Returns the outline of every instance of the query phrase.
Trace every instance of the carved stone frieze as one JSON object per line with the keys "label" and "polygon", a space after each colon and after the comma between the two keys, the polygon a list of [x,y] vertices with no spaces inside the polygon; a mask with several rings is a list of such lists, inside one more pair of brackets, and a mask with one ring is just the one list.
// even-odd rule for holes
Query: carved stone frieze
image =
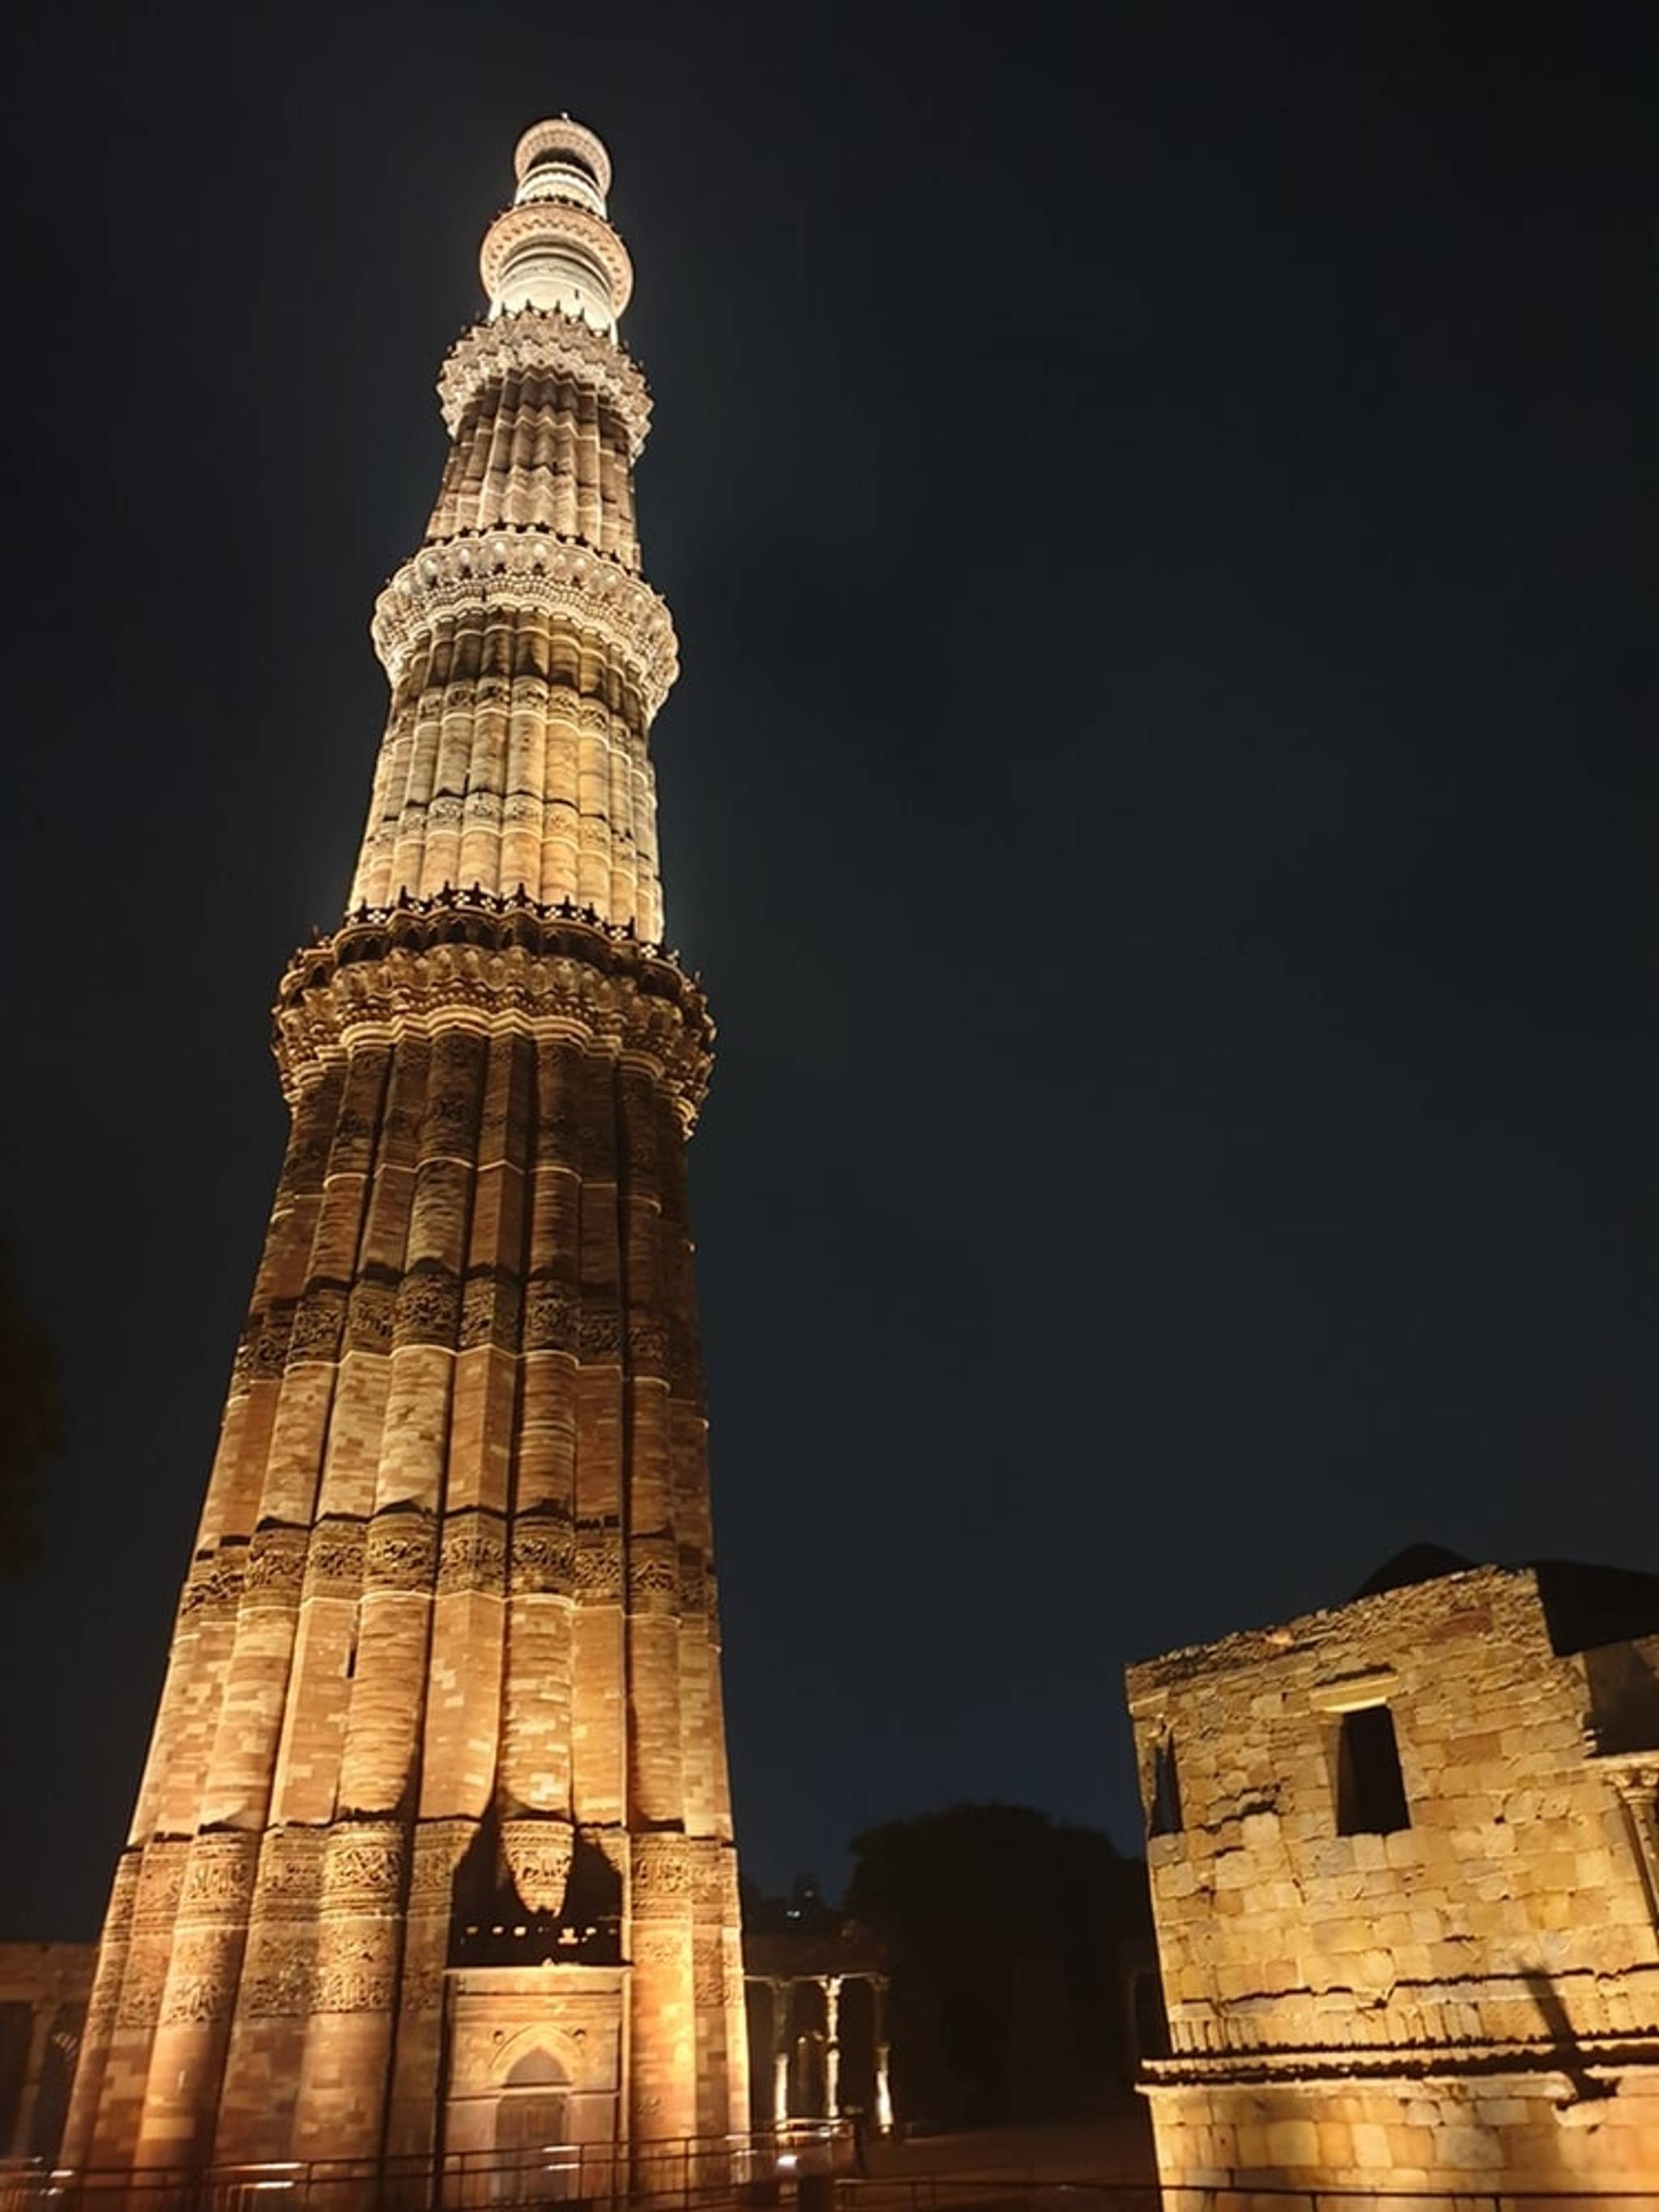
{"label": "carved stone frieze", "polygon": [[166,1976],[167,1952],[153,1945],[141,1946],[136,1943],[128,1954],[113,2016],[117,2029],[148,2031],[153,2027],[159,2014]]}
{"label": "carved stone frieze", "polygon": [[586,1364],[602,1364],[621,1361],[623,1334],[620,1310],[614,1302],[589,1297],[583,1298],[579,1308],[577,1340],[579,1358]]}
{"label": "carved stone frieze", "polygon": [[459,1348],[465,1350],[492,1343],[501,1349],[516,1350],[520,1299],[519,1284],[506,1270],[493,1270],[467,1280],[463,1291],[459,1335]]}
{"label": "carved stone frieze", "polygon": [[297,1526],[270,1525],[256,1529],[248,1548],[243,1587],[249,1595],[273,1596],[299,1591],[304,1580],[310,1532]]}
{"label": "carved stone frieze", "polygon": [[293,1301],[274,1301],[263,1319],[258,1335],[252,1346],[250,1378],[251,1382],[279,1380],[285,1366],[293,1321]]}
{"label": "carved stone frieze", "polygon": [[306,1561],[305,1587],[307,1593],[357,1597],[362,1585],[366,1535],[365,1524],[355,1519],[328,1516],[316,1522],[311,1533]]}
{"label": "carved stone frieze", "polygon": [[387,1281],[362,1278],[353,1285],[349,1299],[343,1346],[349,1351],[382,1352],[390,1349],[392,1340],[396,1285]]}
{"label": "carved stone frieze", "polygon": [[574,1589],[579,1601],[592,1603],[617,1602],[623,1594],[623,1544],[619,1531],[611,1528],[580,1528],[576,1533],[574,1559]]}
{"label": "carved stone frieze", "polygon": [[395,1346],[427,1344],[450,1347],[455,1342],[460,1312],[460,1285],[453,1275],[447,1271],[426,1269],[404,1276],[396,1299],[393,1339]]}
{"label": "carved stone frieze", "polygon": [[507,1534],[501,1515],[478,1508],[447,1516],[442,1528],[436,1589],[442,1594],[468,1591],[500,1592],[503,1587],[507,1558]]}
{"label": "carved stone frieze", "polygon": [[332,1362],[337,1356],[346,1315],[346,1292],[338,1285],[314,1285],[308,1288],[294,1312],[286,1356],[286,1365],[293,1366],[310,1362]]}
{"label": "carved stone frieze", "polygon": [[[291,1101],[360,1042],[426,1036],[463,1021],[495,1032],[568,1036],[590,1050],[637,1065],[667,1089],[688,1131],[707,1088],[714,1032],[702,992],[669,957],[641,943],[629,932],[523,898],[448,893],[399,908],[360,912],[331,939],[297,955],[281,984],[275,1013],[276,1055]],[[351,1300],[351,1325],[356,1327],[361,1286]],[[262,1332],[255,1366],[263,1367],[266,1332]]]}
{"label": "carved stone frieze", "polygon": [[286,1924],[251,1932],[239,1999],[240,2011],[251,2017],[290,2017],[307,2014],[312,2008],[315,1942],[314,1930],[310,1924]]}
{"label": "carved stone frieze", "polygon": [[180,1893],[178,1915],[179,1924],[234,1922],[244,1917],[252,1893],[259,1851],[259,1835],[251,1832],[221,1832],[198,1835],[190,1845],[188,1863]]}
{"label": "carved stone frieze", "polygon": [[170,1930],[176,1917],[190,1850],[188,1840],[173,1839],[149,1844],[145,1850],[134,1902],[131,1924],[135,1936],[160,1930]]}
{"label": "carved stone frieze", "polygon": [[733,1845],[717,1838],[690,1838],[689,1847],[692,1856],[697,1918],[706,1923],[736,1927],[739,1922],[739,1905],[736,1852]]}
{"label": "carved stone frieze", "polygon": [[708,1601],[708,1571],[705,1558],[699,1547],[681,1544],[678,1554],[678,1606],[683,1616],[692,1617],[705,1612]]}
{"label": "carved stone frieze", "polygon": [[544,1279],[533,1282],[526,1289],[522,1337],[524,1350],[575,1350],[580,1297],[574,1287],[559,1281]]}
{"label": "carved stone frieze", "polygon": [[477,1820],[455,1819],[422,1821],[415,1832],[409,1886],[410,1915],[447,1910],[454,1873],[477,1830]]}
{"label": "carved stone frieze", "polygon": [[434,1578],[438,1553],[438,1532],[434,1516],[424,1510],[402,1506],[391,1508],[377,1515],[368,1524],[364,1563],[364,1588],[381,1591],[414,1591],[429,1589]]}
{"label": "carved stone frieze", "polygon": [[193,1559],[188,1571],[180,1603],[180,1618],[186,1620],[234,1614],[240,1599],[246,1565],[246,1547],[240,1545],[228,1545]]}
{"label": "carved stone frieze", "polygon": [[693,1939],[693,1996],[697,2005],[713,2007],[723,2004],[726,1992],[723,1941],[719,1930],[695,1932]]}
{"label": "carved stone frieze", "polygon": [[375,1924],[322,1927],[313,1977],[310,2010],[322,2014],[386,2010],[392,2003],[397,1978],[393,1959],[395,1938],[391,1923],[382,1928]]}
{"label": "carved stone frieze", "polygon": [[695,1844],[678,1832],[644,1832],[630,1838],[629,1906],[635,1917],[680,1917],[689,1912],[697,1887]]}
{"label": "carved stone frieze", "polygon": [[679,1581],[677,1548],[671,1534],[635,1536],[629,1540],[627,1559],[627,1590],[630,1607],[641,1612],[672,1613],[677,1605]]}
{"label": "carved stone frieze", "polygon": [[222,1927],[179,1933],[174,1940],[158,2015],[160,2024],[202,2023],[228,2018],[234,2002],[241,1935],[234,1929]]}
{"label": "carved stone frieze", "polygon": [[616,653],[639,686],[647,721],[654,718],[678,673],[678,645],[667,607],[649,586],[614,557],[544,528],[505,526],[456,537],[424,549],[394,574],[377,601],[372,628],[374,646],[394,687],[439,622],[470,608],[502,606],[556,616]]}
{"label": "carved stone frieze", "polygon": [[635,1924],[632,1933],[631,1950],[634,1961],[640,1966],[684,1966],[689,1965],[690,1933],[682,1928],[665,1924]]}
{"label": "carved stone frieze", "polygon": [[668,1369],[668,1325],[663,1316],[632,1308],[627,1315],[627,1346],[629,1367],[634,1374],[665,1378]]}
{"label": "carved stone frieze", "polygon": [[356,1909],[373,1911],[395,1911],[400,1896],[405,1856],[405,1832],[398,1824],[389,1822],[356,1822],[338,1824],[329,1832],[325,1851],[323,1895],[325,1913]]}
{"label": "carved stone frieze", "polygon": [[556,1915],[562,1910],[574,1854],[574,1832],[568,1821],[556,1817],[503,1819],[501,1824],[501,1845],[520,1900],[532,1914]]}
{"label": "carved stone frieze", "polygon": [[572,1595],[576,1583],[576,1534],[569,1521],[562,1516],[545,1511],[520,1516],[514,1522],[511,1539],[512,1588],[514,1594]]}

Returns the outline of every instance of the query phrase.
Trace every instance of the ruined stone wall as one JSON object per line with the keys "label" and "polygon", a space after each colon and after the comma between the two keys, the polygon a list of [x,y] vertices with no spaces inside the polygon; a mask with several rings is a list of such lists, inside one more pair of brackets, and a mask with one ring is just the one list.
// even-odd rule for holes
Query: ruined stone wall
{"label": "ruined stone wall", "polygon": [[11,2032],[0,2038],[0,2159],[56,2160],[70,2082],[84,2026],[95,1960],[95,1947],[89,1943],[53,1942],[0,1942],[0,2014]]}
{"label": "ruined stone wall", "polygon": [[[1642,1844],[1643,1779],[1597,1754],[1594,1653],[1557,1656],[1534,1572],[1483,1569],[1377,1595],[1340,1609],[1132,1668],[1127,1683],[1151,1826],[1148,1856],[1174,2056],[1146,2070],[1165,2181],[1243,2179],[1422,2188],[1492,2185],[1494,2174],[1544,2187],[1659,2180],[1659,1947]],[[1382,1705],[1392,1718],[1408,1822],[1340,1833],[1345,1719]],[[1640,1672],[1647,1648],[1624,1647]]]}

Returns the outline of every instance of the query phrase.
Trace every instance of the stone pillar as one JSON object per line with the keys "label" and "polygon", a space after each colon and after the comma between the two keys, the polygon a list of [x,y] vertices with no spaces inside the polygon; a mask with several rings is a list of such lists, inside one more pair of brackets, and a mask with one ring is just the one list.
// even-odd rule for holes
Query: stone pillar
{"label": "stone pillar", "polygon": [[769,1985],[771,1995],[771,2016],[773,2036],[773,2126],[781,2132],[786,2128],[788,2118],[793,1984],[787,1981],[773,1981]]}
{"label": "stone pillar", "polygon": [[692,1917],[695,1872],[685,1838],[676,1833],[645,1833],[630,1838],[629,1893],[632,1980],[630,2003],[630,2056],[631,2135],[636,2145],[654,2138],[693,2137],[697,2132]]}
{"label": "stone pillar", "polygon": [[94,2166],[125,2166],[131,2162],[149,2078],[150,2050],[161,2001],[190,1845],[183,1839],[163,1839],[145,1846],[138,1875],[121,1985],[86,2163]]}
{"label": "stone pillar", "polygon": [[304,2057],[307,2020],[314,1978],[318,1915],[325,1834],[321,1827],[296,1826],[270,1827],[263,1839],[249,1916],[246,1942],[220,2101],[214,2161],[238,2163],[279,2159],[288,2154],[295,2102]]}
{"label": "stone pillar", "polygon": [[325,1848],[315,1979],[294,2124],[292,2155],[302,2159],[373,2159],[381,2152],[393,2014],[400,1961],[407,1838],[401,1823],[383,1821],[342,1821],[330,1830]]}
{"label": "stone pillar", "polygon": [[74,2169],[88,2163],[131,1934],[134,1905],[142,1863],[142,1850],[131,1847],[117,1863],[111,1896],[100,1936],[98,1956],[59,2155],[60,2164]]}
{"label": "stone pillar", "polygon": [[888,2037],[888,2008],[889,1982],[885,1976],[870,1977],[874,2061],[874,2124],[878,2133],[890,2134],[894,2124],[890,2088],[890,2047]]}
{"label": "stone pillar", "polygon": [[1659,1759],[1650,1753],[1642,1756],[1607,1756],[1597,1762],[1607,1768],[1621,1802],[1656,1924],[1659,1929]]}
{"label": "stone pillar", "polygon": [[211,2149],[215,2114],[240,1978],[259,1841],[257,1832],[205,1832],[191,1843],[151,2052],[145,2096],[134,2155],[137,2166],[190,2168],[205,2160]]}
{"label": "stone pillar", "polygon": [[455,1819],[420,1822],[414,1833],[386,2138],[387,2152],[394,2157],[430,2158],[436,2150],[442,2064],[442,2018],[445,1974],[451,1935],[454,1875],[478,1826],[475,1820]]}
{"label": "stone pillar", "polygon": [[832,2120],[839,2116],[840,2070],[839,2011],[842,1977],[834,1975],[823,1978],[825,2027],[824,2066],[824,2117]]}

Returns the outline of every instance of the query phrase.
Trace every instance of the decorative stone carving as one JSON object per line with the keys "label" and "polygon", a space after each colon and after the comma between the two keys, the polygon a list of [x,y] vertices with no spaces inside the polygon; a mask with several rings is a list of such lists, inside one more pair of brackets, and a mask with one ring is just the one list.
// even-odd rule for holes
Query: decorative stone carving
{"label": "decorative stone carving", "polygon": [[477,1832],[478,1823],[469,1819],[423,1821],[415,1832],[409,1888],[410,1914],[440,1909],[447,1911],[454,1873]]}
{"label": "decorative stone carving", "polygon": [[448,893],[398,908],[360,913],[331,939],[296,955],[279,988],[276,1015],[277,1058],[290,1100],[347,1053],[356,1037],[430,1034],[440,1024],[470,1017],[495,1033],[563,1034],[608,1054],[634,1056],[667,1087],[689,1131],[707,1086],[714,1032],[701,991],[669,957],[641,945],[630,934],[517,897],[500,900]]}
{"label": "decorative stone carving", "polygon": [[676,1547],[671,1535],[636,1536],[629,1540],[627,1560],[627,1586],[629,1606],[641,1611],[672,1613],[677,1601],[679,1578]]}
{"label": "decorative stone carving", "polygon": [[234,2002],[239,1936],[234,1929],[221,1929],[179,1934],[174,1942],[166,1984],[158,2014],[161,2025],[207,2022],[228,2018]]}
{"label": "decorative stone carving", "polygon": [[187,1866],[191,1844],[183,1839],[153,1842],[144,1850],[133,1905],[131,1925],[134,1936],[158,1930],[170,1930],[175,1920]]}
{"label": "decorative stone carving", "polygon": [[311,1534],[306,1564],[305,1587],[307,1592],[357,1597],[362,1585],[366,1531],[363,1522],[331,1516],[316,1522]]}
{"label": "decorative stone carving", "polygon": [[507,1535],[501,1516],[479,1508],[446,1516],[442,1530],[437,1588],[441,1594],[473,1590],[501,1591],[504,1580],[507,1555]]}
{"label": "decorative stone carving", "polygon": [[455,1342],[459,1316],[460,1293],[459,1282],[447,1271],[425,1268],[404,1276],[396,1299],[393,1339],[395,1345],[428,1344],[448,1347]]}
{"label": "decorative stone carving", "polygon": [[726,1988],[723,1938],[719,1931],[698,1932],[693,1936],[693,1996],[699,2007],[717,2007],[725,2003]]}
{"label": "decorative stone carving", "polygon": [[338,1286],[310,1286],[294,1312],[285,1363],[289,1367],[310,1362],[331,1363],[337,1358],[343,1328],[346,1309],[346,1292]]}
{"label": "decorative stone carving", "polygon": [[243,2013],[253,2018],[302,2015],[312,2009],[314,1939],[309,1926],[295,1930],[282,1926],[251,1934],[239,2002]]}
{"label": "decorative stone carving", "polygon": [[678,673],[678,646],[667,607],[649,586],[612,556],[544,529],[501,527],[427,548],[396,572],[377,601],[372,630],[375,647],[394,686],[399,683],[416,647],[425,643],[436,623],[469,607],[508,607],[555,616],[615,653],[639,685],[647,722],[654,718]]}
{"label": "decorative stone carving", "polygon": [[574,1350],[576,1343],[580,1297],[573,1286],[553,1280],[538,1280],[527,1287],[523,1328],[523,1345],[525,1350]]}
{"label": "decorative stone carving", "polygon": [[252,1349],[251,1381],[274,1381],[279,1379],[285,1367],[293,1319],[293,1302],[274,1302],[264,1317],[258,1335]]}
{"label": "decorative stone carving", "polygon": [[437,1528],[433,1516],[422,1510],[398,1505],[379,1514],[368,1523],[364,1569],[365,1588],[386,1591],[416,1591],[431,1588],[437,1563]]}
{"label": "decorative stone carving", "polygon": [[619,1602],[623,1595],[623,1553],[620,1532],[608,1528],[580,1528],[576,1534],[574,1560],[574,1593],[581,1602]]}
{"label": "decorative stone carving", "polygon": [[295,1526],[273,1525],[256,1529],[248,1550],[243,1589],[249,1595],[275,1595],[299,1591],[305,1576],[309,1537],[307,1529]]}
{"label": "decorative stone carving", "polygon": [[576,1534],[568,1520],[545,1511],[520,1516],[514,1523],[511,1540],[512,1586],[514,1593],[545,1593],[568,1596],[574,1590],[576,1577]]}
{"label": "decorative stone carving", "polygon": [[582,1299],[578,1314],[578,1355],[585,1364],[620,1363],[622,1346],[622,1327],[620,1312],[614,1304],[589,1297]]}
{"label": "decorative stone carving", "polygon": [[325,1923],[320,1934],[311,1995],[310,2010],[325,2014],[389,2009],[396,1990],[396,1973],[388,1953],[389,1933],[374,1929],[367,1934],[354,1926],[331,1927]]}
{"label": "decorative stone carving", "polygon": [[187,1867],[181,1887],[179,1905],[179,1922],[210,1923],[240,1918],[252,1893],[260,1842],[255,1832],[224,1832],[199,1835],[190,1845]]}
{"label": "decorative stone carving", "polygon": [[323,1895],[325,1913],[350,1909],[386,1910],[397,1906],[406,1850],[404,1831],[394,1823],[362,1823],[340,1824],[329,1832],[325,1854]]}
{"label": "decorative stone carving", "polygon": [[630,1308],[627,1318],[628,1365],[633,1373],[656,1377],[666,1376],[668,1353],[668,1326],[665,1317],[660,1315]]}
{"label": "decorative stone carving", "polygon": [[349,1296],[344,1339],[345,1350],[384,1352],[392,1345],[396,1285],[379,1279],[360,1279],[353,1285]]}
{"label": "decorative stone carving", "polygon": [[234,1613],[240,1599],[246,1564],[246,1548],[240,1544],[226,1546],[195,1559],[189,1569],[180,1605],[181,1618],[187,1620]]}
{"label": "decorative stone carving", "polygon": [[689,1911],[697,1886],[694,1847],[682,1833],[647,1832],[631,1839],[629,1892],[631,1909],[636,1917],[678,1917]]}
{"label": "decorative stone carving", "polygon": [[644,375],[620,343],[556,310],[524,308],[472,326],[456,341],[442,366],[437,386],[444,420],[452,437],[459,430],[465,414],[486,386],[514,374],[538,374],[563,377],[594,391],[623,422],[629,434],[630,459],[637,459],[648,433],[651,402]]}
{"label": "decorative stone carving", "polygon": [[634,1962],[642,1966],[678,1966],[687,1964],[690,1944],[689,1932],[678,1927],[636,1923],[632,1932],[631,1948]]}
{"label": "decorative stone carving", "polygon": [[568,1821],[556,1817],[503,1819],[500,1825],[503,1850],[520,1899],[529,1913],[556,1916],[562,1910],[574,1853],[574,1831]]}

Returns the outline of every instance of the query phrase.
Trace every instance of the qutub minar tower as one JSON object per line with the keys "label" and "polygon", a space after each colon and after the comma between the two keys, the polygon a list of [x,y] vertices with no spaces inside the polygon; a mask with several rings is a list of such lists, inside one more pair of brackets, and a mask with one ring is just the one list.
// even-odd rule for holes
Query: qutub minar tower
{"label": "qutub minar tower", "polygon": [[700,991],[664,951],[649,730],[678,668],[668,611],[640,576],[630,471],[647,429],[647,388],[615,337],[632,269],[605,211],[611,165],[598,138],[564,118],[532,127],[516,149],[517,194],[483,244],[489,313],[448,355],[439,386],[453,446],[424,544],[381,593],[373,628],[392,696],[348,915],[339,928],[296,957],[278,988],[275,1046],[293,1122],[128,1843],[117,1867],[62,2158],[82,2169],[408,2156],[549,2139],[599,2145],[725,2135],[748,2125],[742,1971],[684,1152],[709,1071],[712,1029]]}

